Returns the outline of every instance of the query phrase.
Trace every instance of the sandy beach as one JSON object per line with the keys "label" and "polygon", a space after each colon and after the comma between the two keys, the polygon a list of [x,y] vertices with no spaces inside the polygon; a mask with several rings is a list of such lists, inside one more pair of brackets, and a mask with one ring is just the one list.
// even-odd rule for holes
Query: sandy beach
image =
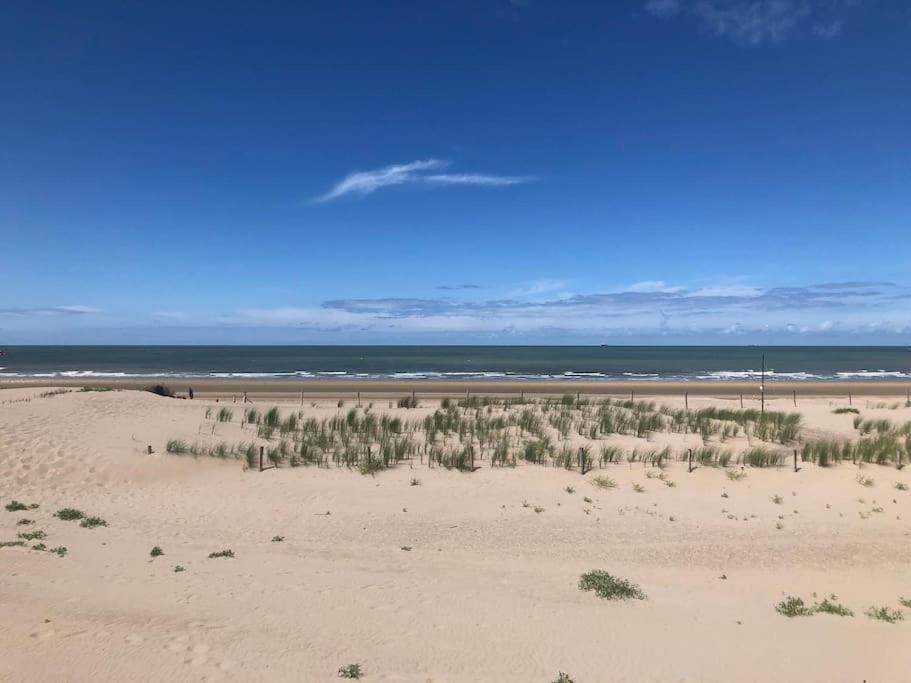
{"label": "sandy beach", "polygon": [[[667,426],[637,433],[603,433],[604,417],[626,415],[623,405],[605,408],[593,433],[588,424],[598,405],[494,404],[450,408],[447,413],[463,420],[502,420],[509,447],[505,462],[493,465],[498,442],[478,443],[474,472],[428,464],[425,425],[452,386],[421,384],[415,408],[379,396],[406,396],[412,385],[363,388],[360,409],[348,386],[322,385],[300,405],[299,386],[194,382],[196,400],[177,400],[134,390],[82,391],[61,381],[59,388],[4,385],[0,393],[0,506],[0,542],[16,544],[0,548],[0,653],[0,679],[14,681],[339,681],[339,668],[358,664],[364,681],[552,683],[564,671],[575,681],[911,681],[911,609],[899,601],[911,599],[911,468],[847,460],[826,466],[800,458],[794,469],[793,450],[822,439],[852,443],[899,431],[911,418],[903,384],[828,385],[824,396],[800,383],[796,409],[789,388],[776,385],[765,409],[802,415],[798,439],[763,440],[755,424],[718,421],[711,435],[674,430],[685,400],[676,387],[635,384],[635,401],[651,401]],[[249,467],[243,448],[273,452],[307,439],[303,421],[363,423],[368,415],[402,422],[392,441],[414,440],[416,451],[370,474],[328,460],[323,466],[276,455],[278,468]],[[599,569],[638,585],[646,599],[611,600],[578,588],[582,574]],[[739,411],[738,386],[688,385],[688,408]],[[541,465],[527,461],[521,449],[536,441],[522,427],[537,414],[535,429],[554,449]],[[283,422],[296,415],[295,431],[263,431],[264,413],[274,406]],[[708,447],[730,455],[730,461],[689,465],[687,453]],[[440,458],[454,457],[468,437],[436,433]],[[590,447],[590,471],[559,466],[556,459]],[[751,466],[740,459],[757,446],[782,458],[770,467]],[[811,615],[788,617],[775,608],[789,598],[800,598]],[[105,522],[86,525],[55,513],[68,507]],[[543,393],[590,392],[592,383],[558,384]],[[889,426],[856,429],[854,420],[887,420]],[[246,389],[255,402],[245,406],[227,397]],[[851,611],[843,616],[816,609],[823,602]],[[620,456],[607,462],[601,456],[612,446]]]}

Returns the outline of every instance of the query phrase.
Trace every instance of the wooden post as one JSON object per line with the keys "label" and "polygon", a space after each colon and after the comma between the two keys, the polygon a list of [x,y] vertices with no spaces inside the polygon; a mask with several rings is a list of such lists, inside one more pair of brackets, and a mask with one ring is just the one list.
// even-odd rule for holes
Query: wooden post
{"label": "wooden post", "polygon": [[304,394],[303,389],[300,393],[300,403],[301,407],[303,407],[304,401]]}
{"label": "wooden post", "polygon": [[635,392],[631,391],[631,402],[634,402],[634,393]]}
{"label": "wooden post", "polygon": [[260,445],[259,464],[259,471],[262,472],[263,470],[263,465],[264,447]]}
{"label": "wooden post", "polygon": [[415,391],[412,391],[412,406],[413,408],[416,404],[416,400]]}
{"label": "wooden post", "polygon": [[798,450],[794,448],[793,453],[793,460],[794,472],[798,472]]}
{"label": "wooden post", "polygon": [[232,394],[232,403],[236,403],[236,394]]}
{"label": "wooden post", "polygon": [[577,403],[579,402],[580,398],[580,392],[577,391]]}
{"label": "wooden post", "polygon": [[359,408],[361,405],[361,395],[359,390],[357,393],[357,404]]}
{"label": "wooden post", "polygon": [[852,394],[849,392],[848,396],[849,400],[849,406],[852,405],[853,405],[852,398]]}
{"label": "wooden post", "polygon": [[150,456],[153,452],[153,450],[151,445],[148,445],[147,448],[147,452]]}
{"label": "wooden post", "polygon": [[797,406],[796,391],[796,389],[793,393],[793,404],[795,408]]}
{"label": "wooden post", "polygon": [[688,392],[685,392],[685,409],[688,410]]}
{"label": "wooden post", "polygon": [[688,472],[692,473],[693,469],[693,453],[692,449],[688,449]]}
{"label": "wooden post", "polygon": [[741,391],[740,396],[740,408],[743,409],[743,394]]}
{"label": "wooden post", "polygon": [[247,396],[247,391],[243,392],[243,402],[245,405],[248,401]]}
{"label": "wooden post", "polygon": [[471,460],[470,464],[471,470],[473,473],[475,470],[475,458],[473,445],[469,445],[470,455]]}
{"label": "wooden post", "polygon": [[898,462],[897,465],[897,469],[901,470],[903,467],[903,453],[899,449],[897,457]]}

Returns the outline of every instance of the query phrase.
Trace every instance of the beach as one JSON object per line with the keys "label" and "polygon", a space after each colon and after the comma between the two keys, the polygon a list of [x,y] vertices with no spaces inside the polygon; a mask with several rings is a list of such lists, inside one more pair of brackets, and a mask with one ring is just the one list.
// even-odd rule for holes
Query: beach
{"label": "beach", "polygon": [[[909,681],[907,649],[911,612],[899,599],[911,599],[911,470],[893,453],[880,463],[803,459],[807,442],[852,443],[898,434],[911,417],[902,383],[775,383],[764,402],[768,414],[800,413],[799,435],[793,439],[778,427],[767,433],[739,409],[760,410],[756,383],[540,383],[193,380],[194,401],[134,390],[154,382],[144,380],[29,380],[5,380],[0,391],[0,506],[21,503],[26,509],[0,509],[0,541],[24,544],[1,547],[0,679],[22,681],[339,680],[339,670],[358,664],[364,681],[555,681],[563,671],[575,681]],[[303,425],[365,425],[368,415],[413,450],[384,463],[339,464],[341,446],[320,456],[297,448],[320,431]],[[595,569],[631,581],[645,599],[613,600],[579,588],[581,576]],[[436,414],[474,430],[473,472],[455,463],[469,437],[435,431],[436,454],[422,446]],[[680,427],[692,412],[719,408],[705,435]],[[661,427],[605,427],[609,419],[660,416]],[[527,446],[545,440],[554,448],[539,462],[529,462]],[[573,459],[580,447],[590,454],[585,474]],[[786,616],[797,604],[800,598],[808,614]],[[259,469],[259,446],[267,453],[264,472]],[[282,424],[268,428],[271,407]],[[841,605],[851,616],[819,607]],[[496,462],[503,433],[509,445]],[[180,397],[189,387],[170,381]]]}

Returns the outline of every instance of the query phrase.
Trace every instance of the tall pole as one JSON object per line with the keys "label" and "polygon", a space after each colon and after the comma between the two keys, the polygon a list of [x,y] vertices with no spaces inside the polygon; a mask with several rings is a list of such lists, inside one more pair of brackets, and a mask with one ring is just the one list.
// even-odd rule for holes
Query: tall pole
{"label": "tall pole", "polygon": [[760,389],[761,395],[761,413],[764,414],[764,386],[765,364],[765,358],[763,353],[761,364],[762,362],[761,371],[761,385]]}

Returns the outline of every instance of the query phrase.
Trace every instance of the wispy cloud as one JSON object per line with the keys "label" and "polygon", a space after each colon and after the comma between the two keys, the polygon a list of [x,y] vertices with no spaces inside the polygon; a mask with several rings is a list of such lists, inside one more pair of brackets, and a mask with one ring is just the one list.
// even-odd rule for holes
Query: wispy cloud
{"label": "wispy cloud", "polygon": [[476,284],[462,284],[460,285],[443,285],[436,287],[437,290],[448,291],[473,290],[481,289],[481,286]]}
{"label": "wispy cloud", "polygon": [[31,307],[19,308],[8,308],[0,309],[0,315],[15,316],[75,316],[90,315],[100,313],[100,309],[91,306],[79,305],[63,305],[61,306]]}
{"label": "wispy cloud", "polygon": [[868,330],[875,326],[886,331],[911,331],[911,315],[900,296],[911,295],[909,288],[887,283],[864,282],[830,283],[784,287],[763,287],[723,284],[692,288],[655,281],[639,283],[614,291],[556,296],[561,282],[540,281],[551,296],[542,298],[533,286],[511,292],[509,298],[459,302],[449,298],[384,298],[328,300],[322,304],[323,311],[352,316],[361,328],[408,330],[495,331],[507,328],[524,333],[558,329],[609,334],[653,333],[662,335],[688,333],[738,334],[758,330],[779,330],[789,333]]}
{"label": "wispy cloud", "polygon": [[645,7],[651,15],[664,19],[683,17],[695,19],[704,30],[742,45],[756,46],[765,43],[778,43],[796,31],[807,30],[814,35],[823,38],[833,38],[841,33],[846,15],[851,8],[860,4],[862,0],[646,0]]}
{"label": "wispy cloud", "polygon": [[514,185],[529,181],[531,178],[516,176],[504,176],[475,173],[443,173],[430,171],[439,171],[449,166],[450,162],[437,159],[426,159],[403,164],[397,164],[374,170],[353,172],[335,184],[331,190],[315,200],[319,203],[328,202],[348,196],[365,197],[383,188],[412,184],[422,184],[428,186],[455,186],[460,185],[489,186],[503,186]]}

